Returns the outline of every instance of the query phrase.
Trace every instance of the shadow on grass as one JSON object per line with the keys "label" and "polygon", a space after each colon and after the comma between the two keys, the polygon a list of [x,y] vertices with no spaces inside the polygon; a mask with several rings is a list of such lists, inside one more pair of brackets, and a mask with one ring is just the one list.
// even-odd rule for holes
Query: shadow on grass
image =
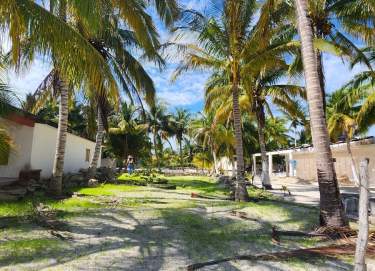
{"label": "shadow on grass", "polygon": [[179,178],[180,177],[176,177],[172,178],[169,178],[169,183],[174,184],[176,185],[178,189],[194,190],[199,191],[205,194],[212,194],[220,192],[221,193],[227,193],[230,191],[229,190],[218,185],[218,184],[211,181],[197,178],[195,179],[184,179],[183,177]]}
{"label": "shadow on grass", "polygon": [[[197,203],[189,207],[175,208],[166,205],[163,200],[177,200],[173,199],[147,197],[140,200],[147,204],[160,204],[166,208],[133,210],[117,208],[97,208],[92,206],[74,202],[65,209],[60,206],[59,217],[67,221],[68,226],[67,231],[75,238],[71,241],[63,241],[47,237],[31,239],[26,236],[20,240],[13,239],[5,241],[0,248],[0,266],[27,264],[31,261],[38,265],[33,269],[41,269],[69,263],[78,269],[85,267],[89,268],[93,266],[97,269],[126,270],[162,270],[166,268],[174,270],[195,262],[231,256],[241,253],[265,253],[277,250],[285,250],[291,242],[286,242],[279,246],[271,242],[271,230],[274,225],[281,227],[298,225],[299,229],[310,230],[317,221],[318,215],[318,209],[275,200],[262,200],[257,203],[238,203],[226,201],[215,201],[180,199],[181,202]],[[196,179],[197,180],[172,180],[173,183],[208,193],[218,191],[216,184]],[[234,209],[244,210],[257,220],[246,221],[236,217],[228,217],[228,212]],[[59,206],[60,202],[47,199],[38,199],[45,204]],[[222,207],[222,211],[210,212],[210,207]],[[238,270],[228,262],[225,267],[229,270]],[[71,209],[76,203],[81,208],[78,212]],[[25,207],[31,205],[32,199],[27,199],[24,203]],[[293,240],[294,245],[300,245],[299,240]],[[96,258],[92,264],[90,258]],[[71,215],[75,219],[68,219]]]}

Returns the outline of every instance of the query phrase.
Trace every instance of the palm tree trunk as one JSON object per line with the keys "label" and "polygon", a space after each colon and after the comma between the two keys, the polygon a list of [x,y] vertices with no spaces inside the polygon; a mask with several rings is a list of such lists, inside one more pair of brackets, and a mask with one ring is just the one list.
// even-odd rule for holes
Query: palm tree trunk
{"label": "palm tree trunk", "polygon": [[183,167],[183,160],[182,145],[182,140],[179,140],[179,147],[180,161],[180,166]]}
{"label": "palm tree trunk", "polygon": [[212,149],[213,161],[214,159],[213,163],[214,161],[214,172],[215,174],[219,174],[219,172],[217,162],[216,152]]}
{"label": "palm tree trunk", "polygon": [[268,158],[266,152],[265,136],[264,132],[265,128],[265,119],[264,108],[262,104],[258,103],[256,111],[258,126],[258,131],[259,143],[261,152],[262,168],[261,178],[262,184],[265,189],[272,189],[269,173],[269,167]]}
{"label": "palm tree trunk", "polygon": [[92,174],[95,174],[95,170],[96,171],[99,158],[101,151],[101,149],[104,133],[103,117],[102,112],[100,106],[98,106],[97,113],[97,130],[95,147],[92,159],[90,163],[90,170]]}
{"label": "palm tree trunk", "polygon": [[232,177],[235,177],[236,175],[236,165],[234,160],[232,160]]}
{"label": "palm tree trunk", "polygon": [[317,70],[319,78],[319,80],[321,88],[322,101],[324,113],[324,117],[326,113],[326,101],[325,86],[325,82],[323,66],[322,57],[322,53],[321,51],[317,49],[316,51],[317,63]]}
{"label": "palm tree trunk", "polygon": [[157,146],[157,143],[156,134],[157,133],[153,132],[153,138],[154,148],[156,161],[157,165],[158,171],[160,171],[160,164]]}
{"label": "palm tree trunk", "polygon": [[241,119],[241,114],[239,106],[238,82],[234,78],[233,83],[232,91],[233,95],[233,113],[235,133],[235,142],[236,142],[235,146],[237,162],[237,171],[235,193],[235,201],[249,201],[249,197],[246,186],[244,178],[244,167],[243,144],[242,134]]}
{"label": "palm tree trunk", "polygon": [[354,181],[358,186],[359,184],[359,179],[353,155],[351,150],[350,143],[350,139],[347,135],[346,137],[346,142],[347,150],[351,160],[351,168]]}
{"label": "palm tree trunk", "polygon": [[309,106],[311,123],[311,128],[313,143],[316,159],[317,175],[320,193],[320,224],[336,227],[349,225],[348,224],[340,197],[340,193],[338,185],[331,152],[329,139],[322,101],[322,93],[317,68],[315,51],[313,45],[313,37],[311,23],[307,15],[307,0],[295,0],[297,17],[298,17],[298,28],[301,39],[302,53],[305,75],[307,94]]}
{"label": "palm tree trunk", "polygon": [[60,91],[59,118],[57,132],[56,149],[50,186],[50,193],[54,195],[62,195],[62,181],[64,165],[65,152],[67,136],[68,116],[68,88],[66,82],[57,74],[57,86]]}

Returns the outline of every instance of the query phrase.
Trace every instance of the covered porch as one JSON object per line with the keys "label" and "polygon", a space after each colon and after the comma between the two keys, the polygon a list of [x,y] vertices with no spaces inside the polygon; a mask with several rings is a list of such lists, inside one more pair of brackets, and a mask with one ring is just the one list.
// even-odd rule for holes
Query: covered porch
{"label": "covered porch", "polygon": [[[294,149],[289,149],[287,150],[281,150],[268,152],[266,153],[268,160],[269,167],[268,171],[270,177],[276,176],[279,177],[296,177],[296,162],[293,158]],[[257,153],[252,155],[252,171],[254,176],[260,176],[262,168],[261,153]]]}

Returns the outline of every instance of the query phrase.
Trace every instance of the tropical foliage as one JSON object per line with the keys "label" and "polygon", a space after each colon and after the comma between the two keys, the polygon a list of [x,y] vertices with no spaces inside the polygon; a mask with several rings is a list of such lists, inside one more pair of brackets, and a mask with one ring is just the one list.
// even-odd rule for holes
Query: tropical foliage
{"label": "tropical foliage", "polygon": [[[90,169],[96,170],[102,146],[104,154],[117,159],[121,168],[129,155],[133,155],[143,166],[159,168],[171,166],[193,166],[207,168],[214,174],[220,174],[221,161],[226,158],[235,170],[235,200],[249,201],[244,172],[251,163],[252,154],[260,151],[262,158],[261,180],[264,188],[272,188],[266,151],[313,143],[317,156],[317,166],[321,200],[321,225],[346,226],[331,152],[329,146],[331,141],[346,140],[354,177],[358,175],[350,146],[351,139],[365,134],[375,122],[374,25],[374,1],[304,0],[287,1],[277,0],[224,0],[219,4],[212,1],[203,13],[191,9],[182,10],[177,1],[155,0],[117,1],[76,1],[62,0],[36,1],[2,0],[0,4],[1,40],[10,40],[10,48],[0,60],[0,70],[5,63],[17,71],[25,71],[37,57],[49,62],[53,68],[34,92],[27,95],[21,105],[23,110],[31,112],[40,120],[58,123],[58,136],[51,189],[57,194],[61,194],[67,130],[96,141],[95,151],[90,163]],[[204,89],[204,107],[202,113],[195,114],[183,108],[169,108],[159,100],[153,78],[146,72],[145,63],[164,69],[166,52],[183,57],[172,78],[176,79],[191,70],[204,70],[210,73]],[[352,66],[362,65],[362,71],[333,93],[327,95],[323,59],[326,53],[339,57]],[[0,77],[0,116],[5,116],[17,99]],[[5,163],[13,144],[6,127],[0,127],[0,162]],[[164,44],[154,21],[156,16],[175,38]],[[306,82],[305,87],[300,85],[303,74]]]}

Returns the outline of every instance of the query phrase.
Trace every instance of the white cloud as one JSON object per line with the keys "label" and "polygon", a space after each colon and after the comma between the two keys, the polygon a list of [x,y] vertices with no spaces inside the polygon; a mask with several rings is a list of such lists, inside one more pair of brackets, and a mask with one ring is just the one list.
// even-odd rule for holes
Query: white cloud
{"label": "white cloud", "polygon": [[347,60],[343,62],[341,58],[331,55],[325,54],[323,60],[326,85],[326,89],[328,93],[330,93],[340,88],[346,83],[353,78],[353,76],[365,70],[365,67],[361,65],[356,65],[352,70]]}
{"label": "white cloud", "polygon": [[27,70],[21,70],[20,74],[16,74],[13,70],[7,70],[7,81],[12,90],[22,99],[24,98],[27,93],[31,92],[33,93],[42,81],[51,70],[51,65],[45,62],[41,59],[37,58],[28,68]]}
{"label": "white cloud", "polygon": [[177,81],[171,82],[171,76],[175,69],[176,65],[172,64],[168,64],[166,69],[160,72],[155,68],[148,67],[147,69],[154,81],[157,92],[157,97],[162,101],[166,103],[172,107],[183,107],[188,108],[193,105],[203,103],[204,93],[204,86],[208,76],[208,72],[196,72],[192,71],[185,73],[175,80]]}

